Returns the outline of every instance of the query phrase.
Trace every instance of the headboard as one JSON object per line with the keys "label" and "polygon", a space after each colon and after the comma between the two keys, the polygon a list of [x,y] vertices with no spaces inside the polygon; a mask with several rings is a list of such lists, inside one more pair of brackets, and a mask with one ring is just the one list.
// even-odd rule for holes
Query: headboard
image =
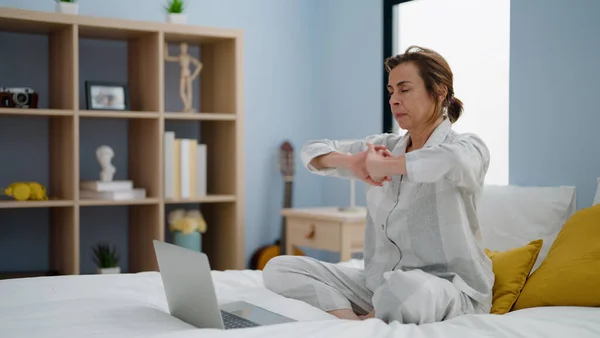
{"label": "headboard", "polygon": [[576,188],[571,186],[546,187],[500,186],[489,185],[485,186],[478,207],[478,211],[485,248],[501,251],[525,245],[535,239],[543,239],[544,243],[532,272],[538,267],[546,256],[551,245],[565,222],[576,210]]}

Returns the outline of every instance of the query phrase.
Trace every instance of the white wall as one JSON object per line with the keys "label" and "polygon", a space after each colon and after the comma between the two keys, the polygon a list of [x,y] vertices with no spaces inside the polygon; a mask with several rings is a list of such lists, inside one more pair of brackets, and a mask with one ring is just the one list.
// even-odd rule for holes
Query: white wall
{"label": "white wall", "polygon": [[395,39],[394,54],[402,53],[409,45],[418,45],[433,49],[445,57],[453,70],[455,95],[464,102],[464,113],[454,127],[457,132],[473,132],[482,137],[489,147],[492,157],[490,167],[486,179],[486,184],[507,184],[509,167],[508,159],[509,133],[509,88],[510,0],[483,1],[479,0],[416,0],[395,6]]}

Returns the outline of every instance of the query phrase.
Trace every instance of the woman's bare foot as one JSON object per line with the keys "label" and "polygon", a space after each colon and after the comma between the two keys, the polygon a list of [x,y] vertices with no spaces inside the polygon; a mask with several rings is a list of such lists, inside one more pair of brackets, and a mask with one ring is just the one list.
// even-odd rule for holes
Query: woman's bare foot
{"label": "woman's bare foot", "polygon": [[371,318],[374,318],[375,316],[375,312],[374,310],[372,311],[368,314],[366,315],[362,315],[358,317],[360,318],[358,319],[363,320]]}
{"label": "woman's bare foot", "polygon": [[329,313],[341,319],[358,320],[359,320],[359,318],[352,310],[348,309],[341,309],[337,310],[332,310],[327,313]]}

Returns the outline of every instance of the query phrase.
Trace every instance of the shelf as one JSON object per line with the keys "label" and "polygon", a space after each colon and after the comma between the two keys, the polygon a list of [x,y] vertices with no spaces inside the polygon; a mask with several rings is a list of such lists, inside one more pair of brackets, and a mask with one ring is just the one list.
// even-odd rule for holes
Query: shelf
{"label": "shelf", "polygon": [[166,26],[162,29],[166,41],[170,43],[178,43],[185,42],[191,44],[208,44],[217,42],[221,42],[228,39],[233,39],[242,35],[241,31],[236,29],[228,29],[209,27],[195,27],[192,25],[175,25],[171,24]]}
{"label": "shelf", "polygon": [[80,206],[108,206],[131,205],[145,205],[158,204],[159,200],[156,198],[148,198],[144,199],[119,200],[104,200],[80,199],[78,202]]}
{"label": "shelf", "polygon": [[[208,224],[215,224],[204,238],[204,250],[216,270],[244,268],[244,166],[243,162],[244,80],[243,30],[76,15],[0,7],[0,35],[12,47],[3,52],[4,71],[1,78],[14,87],[30,87],[39,93],[38,109],[0,108],[0,157],[9,159],[0,169],[0,188],[19,181],[34,181],[43,184],[52,200],[19,202],[8,198],[0,199],[0,224],[16,230],[0,240],[2,246],[28,233],[28,225],[35,223],[48,228],[48,233],[36,233],[37,239],[50,245],[38,265],[6,267],[7,272],[45,274],[45,270],[64,275],[96,272],[89,254],[90,246],[100,240],[118,245],[123,255],[125,272],[158,271],[152,240],[165,240],[165,231],[168,227],[166,215],[169,210],[181,207],[200,209]],[[165,199],[164,131],[174,131],[178,138],[193,138],[206,145],[206,197]],[[146,199],[117,201],[78,198],[80,181],[97,179],[101,169],[95,151],[102,145],[110,146],[115,152],[110,162],[116,167],[115,180],[132,180],[137,187],[146,189]],[[202,71],[193,84],[193,106],[198,113],[181,113],[182,105],[179,89],[180,69],[178,63],[165,61],[165,46],[173,48],[173,56],[178,54],[181,42],[188,42],[190,52],[203,63]],[[86,82],[127,84],[127,111],[88,109]],[[19,72],[25,55],[30,62],[29,72]],[[29,245],[18,245],[17,255],[27,254]]]}
{"label": "shelf", "polygon": [[[11,184],[19,182],[37,182],[44,186],[50,200],[42,201],[16,201],[11,198],[2,198],[2,208],[19,207],[30,207],[65,206],[63,201],[70,201],[74,199],[73,183],[74,171],[74,118],[67,116],[49,116],[42,118],[31,118],[15,117],[0,119],[0,154],[5,160],[0,171],[0,188],[7,188]],[[65,205],[73,206],[72,202]]]}
{"label": "shelf", "polygon": [[63,29],[69,25],[68,23],[64,23],[57,20],[36,20],[29,15],[25,10],[2,7],[0,7],[0,31],[31,34],[49,34],[59,30]]}
{"label": "shelf", "polygon": [[210,27],[190,25],[180,25],[161,22],[98,17],[86,15],[73,15],[43,11],[34,11],[23,9],[7,7],[0,7],[0,28],[13,29],[19,32],[28,32],[47,31],[67,25],[77,25],[89,36],[99,35],[106,39],[106,34],[126,37],[132,34],[137,34],[163,31],[173,41],[193,39],[197,41],[212,41],[216,39],[233,38],[242,34],[240,29]]}
{"label": "shelf", "polygon": [[[88,103],[88,93],[87,82],[108,85],[114,84],[127,86],[127,90],[121,99],[126,100],[121,104],[127,104],[127,111],[101,110],[86,111],[94,117],[102,117],[95,114],[113,114],[158,112],[160,110],[159,69],[163,60],[159,56],[162,46],[159,32],[133,32],[111,28],[95,28],[90,31],[84,26],[78,26],[78,55],[79,61],[78,68],[79,108],[83,111],[91,107]],[[134,118],[143,116],[129,115],[114,115],[118,117]],[[111,34],[126,34],[121,39]],[[102,109],[101,105],[93,108]],[[102,49],[106,52],[98,52]]]}
{"label": "shelf", "polygon": [[161,115],[157,112],[147,112],[117,111],[113,111],[91,110],[83,110],[78,113],[79,117],[100,118],[126,118],[124,119],[137,118],[148,119],[153,118],[157,118]]}
{"label": "shelf", "polygon": [[169,113],[164,114],[165,119],[176,120],[195,120],[216,121],[235,121],[237,118],[235,114],[217,113]]}
{"label": "shelf", "polygon": [[176,204],[197,203],[208,203],[231,202],[236,202],[236,195],[209,195],[205,197],[192,198],[186,199],[166,199],[164,204]]}
{"label": "shelf", "polygon": [[73,116],[74,114],[73,110],[50,109],[33,109],[11,108],[0,108],[0,115],[17,116]]}
{"label": "shelf", "polygon": [[79,33],[80,37],[95,39],[124,40],[139,38],[139,37],[156,32],[157,31],[150,27],[142,28],[123,27],[123,28],[112,27],[103,20],[99,21],[95,20],[97,22],[89,21],[84,25],[79,25]]}
{"label": "shelf", "polygon": [[75,42],[75,34],[76,28],[70,25],[54,25],[42,22],[16,21],[10,17],[5,17],[4,9],[0,9],[0,32],[3,45],[12,47],[2,49],[2,82],[0,86],[32,88],[38,96],[36,108],[26,108],[22,111],[6,110],[7,113],[22,115],[72,115],[74,107],[74,93],[75,76],[74,72]]}
{"label": "shelf", "polygon": [[0,202],[0,209],[11,208],[34,208],[57,207],[70,207],[74,205],[73,201],[67,200],[58,200],[36,201],[20,201],[4,200]]}

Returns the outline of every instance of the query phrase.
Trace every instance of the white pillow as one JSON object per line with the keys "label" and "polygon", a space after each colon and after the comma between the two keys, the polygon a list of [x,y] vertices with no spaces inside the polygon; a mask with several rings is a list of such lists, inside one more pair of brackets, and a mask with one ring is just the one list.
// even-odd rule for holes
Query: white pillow
{"label": "white pillow", "polygon": [[531,241],[539,238],[543,239],[544,243],[532,272],[539,266],[546,256],[551,245],[565,222],[576,211],[576,204],[575,187],[539,187],[503,186],[488,185],[484,187],[478,210],[481,228],[485,247],[494,250],[503,251],[525,245]]}
{"label": "white pillow", "polygon": [[592,205],[595,205],[600,204],[600,176],[597,180],[597,187],[594,199]]}

